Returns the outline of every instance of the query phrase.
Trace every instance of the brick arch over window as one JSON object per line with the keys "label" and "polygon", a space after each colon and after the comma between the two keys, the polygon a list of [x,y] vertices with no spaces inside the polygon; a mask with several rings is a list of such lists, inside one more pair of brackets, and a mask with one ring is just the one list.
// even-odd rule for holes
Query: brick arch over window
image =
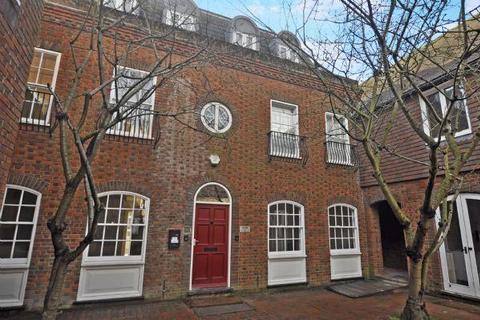
{"label": "brick arch over window", "polygon": [[47,188],[48,184],[48,182],[40,178],[39,176],[30,174],[19,174],[11,173],[8,178],[7,184],[15,185],[32,189],[40,193],[44,193],[42,192]]}
{"label": "brick arch over window", "polygon": [[340,203],[343,203],[348,204],[358,209],[362,206],[359,203],[359,201],[351,197],[347,196],[335,195],[337,196],[332,196],[327,199],[327,207]]}
{"label": "brick arch over window", "polygon": [[287,199],[291,201],[297,202],[299,204],[304,205],[306,202],[306,197],[305,193],[301,192],[297,192],[293,191],[294,192],[277,192],[270,195],[266,197],[266,202],[271,203]]}
{"label": "brick arch over window", "polygon": [[147,197],[151,199],[152,197],[152,192],[146,188],[142,185],[135,184],[128,181],[112,181],[108,182],[97,184],[97,192],[100,193],[115,191],[127,191],[139,194],[143,196]]}

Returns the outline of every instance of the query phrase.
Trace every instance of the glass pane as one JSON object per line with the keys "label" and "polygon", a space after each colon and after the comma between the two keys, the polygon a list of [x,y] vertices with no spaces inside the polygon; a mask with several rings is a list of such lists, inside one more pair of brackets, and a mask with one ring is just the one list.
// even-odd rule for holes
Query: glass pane
{"label": "glass pane", "polygon": [[218,130],[222,130],[226,128],[228,125],[230,121],[230,119],[229,115],[227,111],[223,106],[219,106],[218,113],[219,118],[218,119]]}
{"label": "glass pane", "polygon": [[270,217],[270,225],[272,226],[276,226],[277,224],[277,216],[273,214],[271,214]]}
{"label": "glass pane", "polygon": [[103,226],[99,226],[97,225],[96,231],[94,237],[94,239],[100,240],[103,239],[103,234],[104,228]]}
{"label": "glass pane", "polygon": [[3,208],[3,210],[1,216],[1,221],[16,221],[18,209],[18,206],[9,206],[5,205]]}
{"label": "glass pane", "polygon": [[22,203],[25,204],[35,205],[37,200],[37,196],[35,194],[25,191],[23,196]]}
{"label": "glass pane", "polygon": [[334,240],[336,241],[336,249],[343,249],[342,242],[342,241],[343,240],[339,239]]}
{"label": "glass pane", "polygon": [[93,241],[89,246],[88,256],[100,256],[101,248],[101,242],[97,241]]}
{"label": "glass pane", "polygon": [[130,195],[123,195],[123,197],[122,208],[126,209],[133,208],[134,206],[134,196]]}
{"label": "glass pane", "polygon": [[101,256],[114,256],[115,250],[115,241],[105,241],[103,247],[103,255]]}
{"label": "glass pane", "polygon": [[466,267],[460,228],[456,204],[455,202],[453,205],[453,214],[450,228],[445,241],[446,261],[447,259],[449,282],[468,286],[468,281]]}
{"label": "glass pane", "polygon": [[271,252],[275,252],[276,250],[276,240],[270,240],[269,243],[269,251]]}
{"label": "glass pane", "polygon": [[348,239],[343,239],[343,249],[350,249],[349,244],[349,243]]}
{"label": "glass pane", "polygon": [[285,215],[280,215],[278,216],[279,222],[278,220],[278,225],[283,226],[285,225]]}
{"label": "glass pane", "polygon": [[294,216],[294,222],[296,226],[299,226],[300,224],[300,216]]}
{"label": "glass pane", "polygon": [[131,223],[136,224],[144,224],[145,222],[145,214],[146,214],[145,210],[136,210],[134,211],[133,222]]}
{"label": "glass pane", "polygon": [[117,235],[117,226],[106,226],[105,229],[105,239],[116,239]]}
{"label": "glass pane", "polygon": [[142,247],[142,241],[133,241],[131,242],[130,255],[141,255]]}
{"label": "glass pane", "polygon": [[129,220],[132,221],[133,221],[133,217],[134,213],[133,210],[121,210],[120,215],[120,223],[123,224],[127,224]]}
{"label": "glass pane", "polygon": [[128,231],[126,226],[119,226],[118,229],[118,234],[117,239],[120,240],[124,240],[128,239]]}
{"label": "glass pane", "polygon": [[14,238],[15,231],[16,225],[12,225],[0,224],[0,240],[13,240]]}
{"label": "glass pane", "polygon": [[295,228],[294,231],[294,238],[299,238],[300,236],[300,230],[299,228]]}
{"label": "glass pane", "polygon": [[[446,96],[448,97],[447,102],[447,108],[451,108],[450,118],[451,120],[453,129],[458,132],[459,131],[465,130],[469,128],[467,113],[466,109],[465,100],[459,101],[454,102],[453,106],[450,105],[451,102],[449,99],[454,98],[453,97],[453,87],[446,90]],[[462,89],[457,89],[457,97],[463,96],[464,98],[464,93]]]}
{"label": "glass pane", "polygon": [[20,204],[21,190],[10,188],[6,190],[8,191],[7,192],[5,200],[5,204]]}
{"label": "glass pane", "polygon": [[108,207],[111,208],[120,208],[120,195],[116,194],[118,195],[110,195],[109,198]]}
{"label": "glass pane", "polygon": [[40,69],[40,73],[38,77],[38,79],[36,83],[39,84],[47,86],[47,84],[52,84],[54,71],[52,70],[44,69]]}
{"label": "glass pane", "polygon": [[294,225],[294,218],[293,220],[294,216],[292,215],[287,215],[287,225],[290,226]]}
{"label": "glass pane", "polygon": [[466,201],[468,210],[468,214],[470,219],[470,224],[472,236],[474,253],[476,258],[477,271],[480,276],[480,200],[476,199],[467,199]]}
{"label": "glass pane", "polygon": [[286,240],[286,250],[289,251],[293,251],[293,240]]}
{"label": "glass pane", "polygon": [[[436,115],[442,119],[443,117],[440,98],[440,94],[438,92],[427,97],[428,100],[431,104]],[[430,130],[430,135],[434,137],[438,136],[440,123],[435,119],[434,115],[426,105],[426,111],[427,113]]]}
{"label": "glass pane", "polygon": [[286,238],[292,238],[293,236],[293,230],[291,228],[287,228],[289,229],[286,229]]}
{"label": "glass pane", "polygon": [[277,231],[277,238],[280,239],[284,239],[285,237],[285,229],[283,228],[278,228]]}
{"label": "glass pane", "polygon": [[356,245],[355,247],[355,242],[353,238],[352,238],[348,241],[350,241],[350,247],[351,249],[355,249]]}
{"label": "glass pane", "polygon": [[134,208],[137,209],[145,209],[145,203],[144,199],[143,199],[139,197],[135,197],[135,204]]}
{"label": "glass pane", "polygon": [[277,205],[271,205],[270,207],[270,211],[268,212],[272,213],[276,213],[277,211]]}
{"label": "glass pane", "polygon": [[99,214],[98,223],[104,223],[105,221],[105,210],[101,210]]}
{"label": "glass pane", "polygon": [[335,217],[331,215],[329,217],[329,225],[331,226],[335,226]]}
{"label": "glass pane", "polygon": [[300,250],[300,240],[294,240],[294,250],[296,251]]}
{"label": "glass pane", "polygon": [[336,243],[334,239],[331,239],[330,241],[330,245],[331,249],[336,249]]}
{"label": "glass pane", "polygon": [[122,241],[118,241],[117,244],[117,249],[116,256],[127,256],[129,255],[130,247],[130,242]]}
{"label": "glass pane", "polygon": [[118,217],[119,213],[118,210],[108,210],[107,212],[107,216],[106,223],[118,223]]}
{"label": "glass pane", "polygon": [[99,199],[101,203],[105,208],[107,204],[107,198],[109,197],[105,196],[101,196],[103,197],[99,197]]}
{"label": "glass pane", "polygon": [[27,258],[28,256],[29,249],[30,243],[28,242],[16,242],[14,248],[13,258]]}
{"label": "glass pane", "polygon": [[42,65],[41,67],[45,69],[54,70],[56,61],[56,55],[48,53],[44,53],[43,58]]}
{"label": "glass pane", "polygon": [[269,231],[269,238],[271,239],[275,239],[276,237],[276,229],[274,228],[270,228]]}
{"label": "glass pane", "polygon": [[278,213],[285,213],[286,209],[286,207],[285,203],[281,203],[279,204],[278,205]]}
{"label": "glass pane", "polygon": [[285,244],[284,240],[278,240],[277,243],[277,251],[285,251]]}
{"label": "glass pane", "polygon": [[20,209],[19,221],[26,222],[33,222],[35,207],[25,207],[25,206]]}
{"label": "glass pane", "polygon": [[33,225],[18,225],[18,228],[16,238],[18,240],[30,240],[31,238],[32,233]]}
{"label": "glass pane", "polygon": [[36,80],[38,72],[38,68],[33,66],[32,66],[29,71],[28,82],[31,83],[36,83]]}
{"label": "glass pane", "polygon": [[286,212],[289,214],[293,214],[293,205],[291,204],[287,204],[286,207]]}
{"label": "glass pane", "polygon": [[0,258],[10,258],[12,245],[12,242],[0,242]]}

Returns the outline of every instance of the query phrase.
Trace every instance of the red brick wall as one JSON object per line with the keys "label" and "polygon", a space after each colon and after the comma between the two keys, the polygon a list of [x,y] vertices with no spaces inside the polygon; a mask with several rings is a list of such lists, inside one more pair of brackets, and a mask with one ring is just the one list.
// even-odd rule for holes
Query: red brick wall
{"label": "red brick wall", "polygon": [[[222,57],[222,66],[204,66],[182,74],[197,90],[193,92],[178,82],[174,82],[156,92],[155,106],[158,111],[173,110],[194,106],[197,113],[203,101],[223,101],[233,113],[233,125],[223,140],[212,139],[171,119],[161,119],[162,134],[157,148],[123,141],[104,141],[95,163],[94,171],[100,191],[122,190],[137,192],[151,198],[143,293],[147,297],[176,297],[188,291],[190,276],[190,242],[181,244],[180,250],[172,251],[167,250],[167,230],[192,225],[193,195],[200,185],[209,181],[223,183],[233,196],[232,256],[231,282],[234,289],[252,289],[265,288],[267,284],[267,207],[270,202],[283,199],[297,201],[305,206],[307,277],[309,284],[316,285],[328,282],[330,278],[327,207],[336,202],[350,203],[358,208],[363,268],[368,272],[367,223],[363,209],[358,171],[353,168],[326,165],[324,155],[324,113],[329,107],[322,92],[311,89],[319,84],[305,72],[289,71],[268,61],[246,59],[238,66],[239,57]],[[55,132],[51,139],[47,134],[20,131],[11,174],[12,180],[42,186],[42,201],[25,299],[27,307],[38,307],[42,301],[52,259],[51,241],[46,225],[47,219],[55,211],[64,183],[59,158],[58,137]],[[270,129],[270,98],[299,105],[300,134],[307,136],[309,158],[306,165],[267,160],[267,134]],[[56,90],[61,98],[66,95],[73,72],[73,67],[68,48],[68,40],[74,31],[69,27],[78,17],[64,8],[47,5],[40,40],[40,47],[63,52]],[[68,215],[69,244],[75,245],[84,233],[86,218],[84,212],[83,191],[80,190]],[[80,267],[80,259],[71,265],[65,288],[65,303],[71,303],[76,297]],[[90,88],[97,83],[95,66],[91,65],[85,73],[81,90]],[[135,68],[149,63],[153,54],[146,48],[135,53]],[[207,158],[213,153],[219,154],[221,161],[218,167],[212,168]],[[190,113],[183,119],[201,130],[200,122]],[[239,225],[251,226],[251,233],[239,233]],[[236,68],[228,68],[225,61],[229,61]],[[86,36],[80,44],[86,45]],[[310,84],[310,89],[300,84]]]}
{"label": "red brick wall", "polygon": [[[8,17],[3,15],[0,11],[0,56],[0,199],[2,199],[13,154],[18,130],[18,121],[20,117],[21,108],[24,95],[28,72],[33,54],[33,50],[40,25],[43,4],[43,0],[28,0],[22,1],[22,5],[19,8],[16,1],[4,0],[0,5],[2,10]],[[16,19],[12,18],[12,14],[17,15]]]}

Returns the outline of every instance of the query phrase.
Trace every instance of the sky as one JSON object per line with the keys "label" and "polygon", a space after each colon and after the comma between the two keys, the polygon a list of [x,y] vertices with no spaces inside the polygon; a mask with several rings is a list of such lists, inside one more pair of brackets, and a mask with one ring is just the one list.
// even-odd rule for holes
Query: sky
{"label": "sky", "polygon": [[[330,11],[340,6],[338,0],[195,0],[196,4],[201,8],[230,17],[238,15],[245,15],[250,16],[253,14],[260,20],[269,27],[278,32],[286,29],[291,31],[295,31],[295,25],[292,20],[301,18],[302,11],[301,8],[303,3],[309,3],[318,2],[321,9],[320,11],[324,18],[328,18]],[[467,11],[472,9],[480,5],[480,0],[466,0]],[[458,12],[454,7],[459,7],[460,0],[451,0],[451,7],[448,13],[455,14]],[[293,15],[287,16],[285,12],[293,11]],[[333,31],[326,27],[326,33]],[[288,10],[288,6],[292,6],[293,10]]]}

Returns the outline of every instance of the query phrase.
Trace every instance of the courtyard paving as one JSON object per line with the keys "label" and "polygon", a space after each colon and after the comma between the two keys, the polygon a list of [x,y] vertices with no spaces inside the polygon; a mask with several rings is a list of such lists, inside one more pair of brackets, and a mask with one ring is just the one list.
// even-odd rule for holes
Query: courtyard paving
{"label": "courtyard paving", "polygon": [[[391,315],[398,315],[401,311],[405,298],[405,290],[398,290],[367,297],[354,299],[339,295],[325,289],[306,289],[283,292],[268,292],[245,295],[239,297],[248,308],[243,308],[224,306],[221,312],[238,311],[229,313],[210,315],[199,315],[181,300],[161,302],[147,301],[134,301],[103,304],[81,305],[65,311],[59,318],[64,320],[142,319],[199,319],[203,320],[236,319],[327,319],[351,320],[370,319],[389,320]],[[428,297],[427,300],[429,313],[437,320],[457,320],[480,319],[480,303],[467,303],[445,297]],[[9,319],[36,319],[37,315],[24,313],[9,317]]]}

